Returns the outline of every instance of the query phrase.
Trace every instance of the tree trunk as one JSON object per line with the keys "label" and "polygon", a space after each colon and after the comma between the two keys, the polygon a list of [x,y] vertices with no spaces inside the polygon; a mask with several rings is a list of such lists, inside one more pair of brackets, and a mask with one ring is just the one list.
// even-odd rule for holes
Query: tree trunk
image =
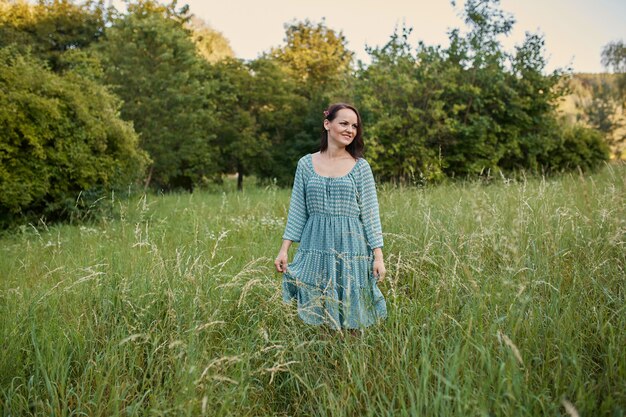
{"label": "tree trunk", "polygon": [[237,189],[238,191],[242,191],[243,189],[243,179],[244,175],[243,171],[243,167],[240,163],[238,166],[238,170],[237,175],[238,173],[237,180]]}
{"label": "tree trunk", "polygon": [[148,188],[150,184],[153,171],[154,165],[152,165],[149,170],[148,175],[148,176],[146,179],[144,186],[144,193]]}

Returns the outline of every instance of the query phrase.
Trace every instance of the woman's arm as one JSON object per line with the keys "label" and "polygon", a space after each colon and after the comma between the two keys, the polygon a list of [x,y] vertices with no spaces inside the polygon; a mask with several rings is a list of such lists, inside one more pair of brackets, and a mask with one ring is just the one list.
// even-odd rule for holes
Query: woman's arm
{"label": "woman's arm", "polygon": [[286,227],[283,236],[283,240],[289,240],[293,242],[299,242],[305,225],[308,218],[308,214],[306,204],[306,195],[305,176],[303,164],[304,164],[302,158],[298,163],[296,171],[291,195]]}
{"label": "woman's arm", "polygon": [[375,183],[371,169],[368,163],[364,159],[361,171],[361,175],[359,187],[359,193],[360,215],[365,231],[365,237],[368,245],[372,250],[383,247],[383,241],[382,230],[379,213],[379,208]]}
{"label": "woman's arm", "polygon": [[286,272],[287,265],[288,261],[288,251],[291,245],[293,241],[284,239],[278,254],[274,262],[277,272]]}
{"label": "woman's arm", "polygon": [[375,248],[373,252],[374,253],[373,272],[378,281],[382,281],[384,278],[386,273],[386,269],[384,264],[382,248]]}
{"label": "woman's arm", "polygon": [[386,269],[384,264],[382,248],[383,244],[382,230],[379,213],[379,208],[376,188],[372,172],[368,163],[364,163],[361,177],[360,192],[360,200],[361,219],[363,223],[365,231],[365,238],[374,255],[373,270],[374,274],[379,281],[383,280],[386,273]]}
{"label": "woman's arm", "polygon": [[286,272],[288,261],[288,250],[293,242],[299,242],[301,237],[302,231],[308,218],[308,213],[306,207],[306,200],[305,177],[304,173],[303,160],[301,159],[298,163],[295,175],[292,191],[286,227],[283,236],[283,243],[274,262],[277,272]]}

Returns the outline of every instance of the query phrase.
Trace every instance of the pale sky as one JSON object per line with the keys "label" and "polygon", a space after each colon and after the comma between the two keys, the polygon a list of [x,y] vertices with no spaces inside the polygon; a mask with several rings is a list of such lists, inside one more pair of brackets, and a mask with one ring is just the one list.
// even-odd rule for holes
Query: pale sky
{"label": "pale sky", "polygon": [[[229,41],[237,57],[249,60],[270,49],[283,44],[285,32],[284,24],[296,20],[308,19],[316,23],[325,18],[326,26],[337,31],[342,31],[348,42],[349,49],[356,53],[356,58],[369,62],[364,45],[382,46],[388,41],[396,26],[401,26],[403,22],[413,28],[411,40],[414,46],[420,39],[428,45],[440,44],[447,45],[447,30],[453,28],[466,29],[459,15],[463,1],[458,1],[455,9],[448,0],[205,0],[181,0],[179,4],[189,4],[192,13],[206,21],[211,27],[221,32]],[[501,7],[514,15],[516,22],[512,35],[501,40],[507,50],[512,50],[513,46],[522,42],[526,31],[544,34],[548,70],[570,66],[577,72],[602,72],[600,54],[603,46],[610,41],[626,39],[626,0],[501,0]]]}

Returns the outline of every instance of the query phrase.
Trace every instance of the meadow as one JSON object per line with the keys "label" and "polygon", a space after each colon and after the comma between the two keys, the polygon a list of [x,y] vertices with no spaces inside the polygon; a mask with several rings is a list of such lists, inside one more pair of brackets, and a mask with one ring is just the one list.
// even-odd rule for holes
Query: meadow
{"label": "meadow", "polygon": [[293,306],[281,302],[281,277],[272,270],[287,215],[289,191],[273,187],[251,187],[240,193],[230,190],[184,194],[110,195],[114,212],[99,222],[71,225],[25,225],[0,239],[0,409],[5,416],[39,415],[74,416],[328,416],[626,416],[626,166],[606,166],[595,174],[572,174],[549,178],[498,178],[428,187],[380,186],[379,192],[388,276],[381,288],[387,299],[389,318],[357,335],[308,326],[298,320]]}

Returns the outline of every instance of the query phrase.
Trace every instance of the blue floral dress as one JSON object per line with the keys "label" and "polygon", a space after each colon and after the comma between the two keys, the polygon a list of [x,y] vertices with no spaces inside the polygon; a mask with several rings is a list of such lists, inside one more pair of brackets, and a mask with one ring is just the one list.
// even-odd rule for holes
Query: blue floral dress
{"label": "blue floral dress", "polygon": [[334,328],[360,328],[368,326],[387,316],[385,300],[373,274],[373,249],[383,247],[383,242],[375,184],[370,165],[361,157],[349,173],[340,177],[324,177],[314,172],[311,153],[301,158],[298,163],[291,197],[288,217],[283,239],[299,242],[298,250],[283,276],[283,301],[290,302],[296,298],[299,317],[306,323],[317,325],[326,324]]}

